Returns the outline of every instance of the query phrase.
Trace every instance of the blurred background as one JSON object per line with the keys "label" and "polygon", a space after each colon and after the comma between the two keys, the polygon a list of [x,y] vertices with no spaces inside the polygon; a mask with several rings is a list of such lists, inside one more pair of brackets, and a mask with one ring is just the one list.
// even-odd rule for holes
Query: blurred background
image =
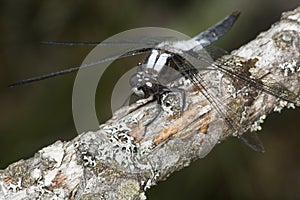
{"label": "blurred background", "polygon": [[[9,84],[19,80],[79,65],[92,48],[88,47],[40,46],[39,41],[101,41],[112,35],[132,28],[153,26],[173,29],[192,36],[218,21],[236,9],[243,13],[232,30],[215,44],[229,51],[235,49],[253,39],[262,31],[266,30],[279,19],[282,12],[293,9],[300,5],[298,0],[246,0],[242,1],[236,0],[201,0],[130,1],[86,1],[82,0],[72,1],[53,0],[49,1],[34,1],[2,0],[0,4],[0,57],[1,61],[0,74],[0,169],[4,169],[10,163],[31,157],[38,150],[59,140],[69,140],[77,136],[72,117],[72,92],[73,82],[76,74],[71,74],[31,84],[13,88],[5,87]],[[300,109],[292,110],[286,110],[281,114],[273,114],[268,117],[260,134],[261,138],[265,145],[266,153],[262,154],[253,151],[235,138],[231,138],[220,144],[205,158],[194,162],[190,167],[175,173],[165,181],[147,191],[148,199],[300,199],[300,174],[299,143],[300,139],[299,128]],[[103,122],[110,117],[108,106],[109,100],[97,99],[97,106],[103,116],[99,116]],[[119,74],[123,67],[116,68],[107,79],[114,79],[114,74]],[[136,64],[136,60],[129,60],[122,65]],[[108,82],[107,87],[107,95],[109,95],[110,87]]]}

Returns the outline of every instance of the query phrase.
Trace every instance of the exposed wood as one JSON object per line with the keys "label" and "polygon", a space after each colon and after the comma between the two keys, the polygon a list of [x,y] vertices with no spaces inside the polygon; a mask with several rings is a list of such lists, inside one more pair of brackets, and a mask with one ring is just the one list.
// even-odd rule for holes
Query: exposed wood
{"label": "exposed wood", "polygon": [[[145,199],[145,190],[165,179],[174,172],[188,166],[193,160],[205,157],[219,142],[232,135],[232,131],[204,97],[189,83],[185,83],[187,93],[186,108],[182,116],[171,115],[166,112],[159,116],[157,120],[148,127],[146,133],[143,125],[156,115],[155,102],[144,104],[138,102],[128,107],[124,107],[117,111],[111,119],[101,126],[98,131],[84,133],[67,142],[59,141],[38,151],[31,159],[21,160],[0,171],[0,199],[123,199]],[[292,11],[283,13],[281,20],[273,25],[269,30],[260,34],[257,38],[241,47],[219,61],[229,68],[238,64],[244,67],[249,67],[257,77],[269,83],[275,80],[286,87],[292,92],[299,95],[300,87],[300,7]],[[279,112],[285,107],[292,107],[292,104],[287,104],[263,92],[250,92],[255,98],[226,98],[227,104],[240,118],[244,117],[239,105],[248,105],[246,119],[240,119],[244,131],[249,130],[259,130],[265,116],[274,110]],[[217,76],[216,71],[203,76],[204,80],[217,87],[212,75]],[[224,83],[232,80],[225,76]]]}

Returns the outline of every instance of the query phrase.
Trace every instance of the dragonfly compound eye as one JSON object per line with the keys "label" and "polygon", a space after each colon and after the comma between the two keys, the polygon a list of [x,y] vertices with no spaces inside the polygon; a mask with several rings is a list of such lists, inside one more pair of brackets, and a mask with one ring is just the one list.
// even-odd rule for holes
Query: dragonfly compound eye
{"label": "dragonfly compound eye", "polygon": [[144,91],[142,89],[135,87],[132,88],[133,93],[140,97],[144,97],[145,95]]}

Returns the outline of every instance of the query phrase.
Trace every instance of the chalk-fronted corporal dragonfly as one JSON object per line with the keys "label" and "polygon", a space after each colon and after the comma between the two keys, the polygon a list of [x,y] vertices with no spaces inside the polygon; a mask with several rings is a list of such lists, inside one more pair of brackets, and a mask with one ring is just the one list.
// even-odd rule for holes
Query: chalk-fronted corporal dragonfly
{"label": "chalk-fronted corporal dragonfly", "polygon": [[[208,80],[204,80],[205,73],[212,71],[217,71],[235,82],[235,90],[244,91],[238,94],[249,100],[241,106],[252,103],[249,99],[254,98],[258,91],[263,92],[280,100],[299,106],[300,103],[299,96],[290,91],[279,83],[273,82],[269,84],[258,77],[253,77],[248,68],[239,69],[241,67],[229,68],[212,59],[207,59],[201,52],[206,51],[211,52],[210,48],[218,51],[218,49],[211,48],[211,44],[217,40],[227,32],[229,31],[239,16],[240,12],[233,12],[218,23],[197,35],[189,40],[173,41],[157,41],[153,40],[147,41],[147,48],[142,48],[110,56],[93,63],[56,72],[20,81],[10,85],[11,86],[21,85],[73,72],[77,70],[94,66],[96,64],[140,54],[150,53],[146,60],[143,64],[139,64],[137,73],[133,76],[130,82],[133,92],[137,95],[143,97],[152,95],[159,105],[161,102],[161,95],[171,90],[160,82],[160,78],[166,72],[167,68],[172,68],[179,72],[182,76],[191,81],[194,86],[207,100],[225,122],[229,130],[237,134],[244,133],[246,128],[242,124],[240,119],[242,116],[237,113],[237,109],[233,109],[224,104],[224,99],[218,94],[218,90],[209,88]],[[263,151],[263,146],[253,133],[254,137],[249,139],[242,135],[240,136],[249,146],[258,151]],[[47,42],[48,44],[71,45],[101,45],[100,43]],[[138,41],[127,41],[122,43],[128,45],[138,43]],[[111,44],[107,43],[101,43],[104,45],[118,45],[118,43]],[[254,65],[256,61],[252,59],[249,63]],[[219,56],[212,55],[217,59]],[[191,61],[195,59],[196,63]]]}

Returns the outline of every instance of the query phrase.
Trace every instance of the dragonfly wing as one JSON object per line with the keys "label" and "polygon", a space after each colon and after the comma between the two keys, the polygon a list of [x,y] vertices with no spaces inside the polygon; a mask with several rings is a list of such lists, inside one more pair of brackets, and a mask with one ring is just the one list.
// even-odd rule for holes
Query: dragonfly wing
{"label": "dragonfly wing", "polygon": [[240,136],[239,136],[242,141],[247,145],[254,150],[258,152],[262,152],[261,153],[265,152],[265,150],[263,144],[259,138],[257,133],[255,132],[245,132],[245,133]]}
{"label": "dragonfly wing", "polygon": [[[262,143],[259,139],[256,133],[249,133],[245,132],[249,129],[249,125],[252,122],[256,121],[256,118],[253,117],[248,119],[248,124],[244,124],[241,120],[243,116],[243,109],[241,109],[241,105],[243,107],[245,106],[239,104],[233,105],[227,102],[230,101],[229,97],[223,94],[220,90],[216,88],[215,89],[213,85],[209,85],[202,75],[203,75],[202,70],[201,72],[195,71],[194,66],[178,56],[174,56],[174,62],[181,67],[184,68],[187,73],[185,76],[190,79],[194,86],[196,86],[204,97],[209,101],[213,108],[224,120],[229,129],[234,133],[237,133],[238,137],[246,144],[253,149],[259,152],[264,152],[264,148]],[[213,77],[212,74],[207,77]],[[207,73],[214,72],[212,71],[208,71]]]}
{"label": "dragonfly wing", "polygon": [[[239,116],[231,109],[227,109],[227,105],[223,102],[226,102],[226,96],[220,96],[220,91],[216,88],[211,85],[210,85],[205,81],[203,77],[203,73],[198,73],[198,71],[192,64],[185,60],[184,60],[178,56],[174,56],[173,60],[180,68],[184,68],[184,72],[186,73],[182,75],[189,79],[190,79],[193,84],[209,102],[226,123],[228,127],[229,128],[233,130],[233,132],[237,132],[239,133],[244,131],[244,128],[238,123],[237,123],[240,116]],[[208,73],[210,72],[205,72]]]}
{"label": "dragonfly wing", "polygon": [[38,81],[66,74],[71,73],[80,69],[82,69],[92,67],[98,64],[110,61],[135,55],[143,54],[148,52],[151,51],[152,47],[150,48],[144,48],[132,50],[126,50],[116,54],[112,55],[109,56],[99,60],[89,63],[79,66],[77,66],[63,70],[55,72],[54,72],[40,76],[22,80],[9,85],[7,86],[12,87],[22,85]]}
{"label": "dragonfly wing", "polygon": [[[217,62],[214,62],[213,59],[208,56],[203,56],[204,53],[200,54],[196,51],[190,50],[192,51],[181,52],[181,56],[187,59],[192,59],[190,58],[196,59],[200,66],[196,68],[199,69],[203,68],[203,70],[207,69],[214,70],[214,69],[222,72],[227,75],[232,77],[235,79],[240,81],[240,84],[248,85],[258,90],[270,95],[298,106],[300,106],[300,101],[299,96],[274,80],[269,77],[257,77],[253,78],[252,74],[248,71],[245,70],[244,66],[238,66],[234,68],[229,66],[223,66],[222,60],[217,60]],[[243,64],[247,65],[250,64],[254,67],[256,71],[254,75],[257,74],[263,74],[262,70],[258,69],[255,65],[256,61],[246,60],[244,59],[243,63],[240,63],[240,65]],[[232,56],[232,58],[237,58],[238,61],[240,57],[236,56]],[[239,71],[244,71],[242,73]]]}
{"label": "dragonfly wing", "polygon": [[205,47],[211,44],[217,40],[230,30],[233,25],[238,18],[240,14],[240,12],[238,11],[236,11],[234,12],[223,19],[213,26],[207,29],[206,31],[202,32],[193,38],[196,41],[200,42],[200,44],[204,47]]}
{"label": "dragonfly wing", "polygon": [[[207,46],[203,49],[199,51],[205,51],[205,54],[209,54],[210,58],[215,61],[216,60],[220,58],[225,55],[228,55],[228,52],[225,50],[219,47],[212,45],[208,45],[210,46]],[[202,54],[204,54],[203,52]]]}
{"label": "dragonfly wing", "polygon": [[160,43],[166,41],[171,41],[177,39],[175,38],[170,36],[167,36],[163,37],[147,37],[135,38],[135,40],[134,41],[126,40],[111,41],[93,42],[83,42],[63,41],[44,41],[40,42],[40,44],[47,45],[52,45],[71,46],[117,46],[129,46],[146,45],[150,45],[153,47],[154,47]]}

